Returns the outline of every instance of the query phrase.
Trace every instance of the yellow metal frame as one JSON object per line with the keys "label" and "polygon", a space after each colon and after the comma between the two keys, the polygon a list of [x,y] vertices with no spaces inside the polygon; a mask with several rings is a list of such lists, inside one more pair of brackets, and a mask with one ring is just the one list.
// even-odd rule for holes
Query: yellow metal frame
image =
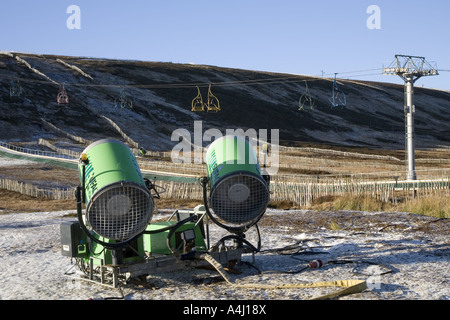
{"label": "yellow metal frame", "polygon": [[203,111],[204,111],[204,105],[202,97],[200,91],[199,87],[197,85],[198,95],[192,100],[191,105],[191,110],[196,112]]}
{"label": "yellow metal frame", "polygon": [[217,112],[221,110],[220,107],[220,103],[217,97],[212,94],[211,89],[211,84],[209,85],[208,94],[208,103],[206,106],[208,111],[212,111]]}
{"label": "yellow metal frame", "polygon": [[201,112],[205,111],[205,107],[208,112],[217,112],[221,110],[220,105],[219,99],[212,93],[211,88],[211,83],[209,86],[207,99],[207,103],[205,104],[202,97],[199,87],[197,86],[198,93],[196,97],[192,100],[191,105],[191,111],[197,112]]}

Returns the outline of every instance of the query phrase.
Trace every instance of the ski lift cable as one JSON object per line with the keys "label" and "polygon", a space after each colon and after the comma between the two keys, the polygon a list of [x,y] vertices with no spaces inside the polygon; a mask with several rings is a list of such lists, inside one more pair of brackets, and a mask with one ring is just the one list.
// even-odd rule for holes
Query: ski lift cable
{"label": "ski lift cable", "polygon": [[[288,76],[266,78],[262,79],[244,80],[229,81],[214,83],[216,85],[252,84],[252,83],[259,84],[283,82],[292,80],[294,82],[300,81],[304,81],[303,77],[305,76],[311,78],[311,76],[303,75],[286,75]],[[134,87],[141,87],[143,88],[148,87],[152,88],[165,87],[171,88],[178,87],[183,87],[208,86],[210,82],[206,83],[184,83],[162,84],[154,84],[144,85],[146,84],[127,85],[125,86]],[[113,87],[120,87],[124,85],[112,84],[89,84],[69,83],[65,84],[70,86],[74,86]],[[345,72],[341,72],[338,74],[346,74],[378,70],[380,69],[368,69],[366,70],[351,71]],[[22,81],[27,82],[44,83],[48,83],[48,80],[32,80],[23,78]],[[310,79],[310,81],[319,80],[317,79]],[[303,79],[299,79],[300,76]],[[10,77],[7,78],[11,79]]]}
{"label": "ski lift cable", "polygon": [[[310,81],[317,81],[321,79],[315,79],[311,76],[305,75],[287,75],[280,77],[275,77],[259,79],[247,80],[242,80],[228,81],[213,83],[215,86],[219,86],[236,85],[243,84],[247,85],[252,84],[268,84],[284,82],[288,81],[291,82],[299,82],[304,81],[304,77],[308,77]],[[211,82],[205,83],[183,83],[161,84],[145,84],[125,85],[127,87],[146,88],[173,88],[182,87],[186,88],[198,86],[207,87]],[[66,86],[96,87],[123,87],[124,85],[114,84],[88,84],[70,83],[66,83]],[[371,69],[352,71],[348,71],[340,72],[337,74],[348,74],[372,71],[377,70],[383,71],[378,67],[377,69]],[[26,82],[45,83],[49,83],[49,80],[32,80],[23,78],[19,80]],[[9,77],[10,81],[12,79]]]}
{"label": "ski lift cable", "polygon": [[[136,88],[161,89],[181,88],[208,87],[211,83],[216,87],[248,85],[261,85],[285,83],[300,83],[305,81],[305,77],[311,82],[319,81],[323,80],[323,77],[317,77],[305,75],[286,75],[288,76],[266,78],[260,79],[240,80],[219,82],[185,83],[153,84],[129,84],[125,85],[121,84],[105,84],[99,83],[95,84],[69,83],[65,83],[65,86],[84,87],[110,87],[121,88],[125,87]],[[380,75],[380,73],[354,74],[356,73],[373,71],[382,69],[377,69],[371,69],[351,71],[341,72],[337,73],[338,75],[347,74],[352,74],[345,78],[351,80],[352,79],[376,75]],[[55,84],[47,80],[41,80],[22,78],[14,78],[0,75],[0,78],[11,80],[18,80],[24,83]],[[440,69],[437,71],[450,72],[450,70],[444,69]],[[339,78],[341,81],[346,79]]]}
{"label": "ski lift cable", "polygon": [[[299,82],[304,80],[298,78],[302,76],[288,76],[286,77],[281,77],[260,79],[248,80],[241,80],[220,82],[188,83],[181,83],[159,84],[130,84],[126,85],[120,84],[91,84],[69,83],[65,82],[66,86],[93,87],[124,87],[147,88],[187,88],[199,86],[202,87],[208,87],[211,83],[217,86],[233,85],[246,84],[269,84],[273,83],[290,81],[291,82]],[[17,79],[23,82],[33,83],[37,83],[46,84],[51,82],[44,80],[38,80],[23,78],[19,78],[5,77],[0,75],[0,78],[11,80]]]}
{"label": "ski lift cable", "polygon": [[[288,77],[265,79],[219,82],[197,83],[183,83],[175,84],[177,83],[167,84],[132,84],[128,85],[118,84],[89,84],[69,83],[65,83],[66,86],[79,87],[103,87],[118,88],[125,87],[129,88],[156,89],[194,88],[195,87],[208,87],[211,83],[216,87],[237,86],[246,85],[244,86],[256,85],[260,85],[296,83],[300,83],[304,81],[304,77],[298,76],[293,77]],[[339,78],[340,81],[344,80],[357,79],[357,78],[378,75],[378,73],[371,73],[369,74],[353,75],[344,79]],[[54,84],[43,80],[32,80],[21,78],[19,80],[23,83]],[[320,81],[324,79],[310,77],[307,81],[313,82]]]}
{"label": "ski lift cable", "polygon": [[[134,88],[162,89],[171,88],[183,88],[204,87],[208,87],[211,83],[215,86],[228,86],[251,85],[258,85],[282,83],[295,83],[304,81],[304,77],[300,76],[290,76],[286,77],[282,77],[261,79],[218,82],[196,83],[182,83],[160,84],[130,84],[126,85],[120,84],[91,84],[69,83],[65,83],[66,86],[83,87],[112,87],[119,88],[123,87]],[[49,84],[49,81],[41,80],[32,80],[24,78],[20,78],[19,81],[26,83],[30,83]],[[312,78],[307,81],[316,81],[322,79],[314,79]],[[0,78],[11,79],[10,77],[4,77],[0,76]],[[54,85],[53,83],[50,84]]]}
{"label": "ski lift cable", "polygon": [[[269,84],[292,83],[300,83],[305,81],[303,76],[291,76],[289,77],[284,77],[264,79],[248,80],[218,82],[198,83],[182,83],[160,84],[131,84],[127,85],[119,84],[89,84],[69,83],[65,83],[66,87],[72,86],[73,87],[103,87],[120,88],[124,87],[133,88],[161,89],[182,88],[207,87],[212,84],[216,87],[234,86],[247,85],[245,86],[254,85],[265,85]],[[50,81],[38,80],[33,80],[21,78],[19,80],[24,83],[29,83],[50,84]],[[310,82],[320,81],[323,79],[316,79],[309,76],[306,76]],[[375,75],[373,74],[366,74],[364,75],[351,76],[354,77]]]}
{"label": "ski lift cable", "polygon": [[[351,71],[341,72],[337,72],[337,74],[344,74],[359,73],[363,72],[378,71],[376,70],[380,71],[380,75],[382,71],[382,68],[377,68],[375,69],[369,69],[363,70]],[[334,76],[335,73],[330,73],[328,74],[324,74],[325,77],[325,75],[328,76]]]}
{"label": "ski lift cable", "polygon": [[365,74],[357,75],[349,77],[343,78],[339,78],[339,80],[344,80],[342,81],[349,80],[357,80],[357,78],[371,76],[380,75],[382,74],[377,73],[374,73],[370,74]]}

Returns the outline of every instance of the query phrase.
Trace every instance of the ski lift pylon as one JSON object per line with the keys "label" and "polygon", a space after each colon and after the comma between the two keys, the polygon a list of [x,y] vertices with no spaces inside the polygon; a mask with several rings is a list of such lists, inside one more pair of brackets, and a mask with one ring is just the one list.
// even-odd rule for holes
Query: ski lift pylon
{"label": "ski lift pylon", "polygon": [[64,84],[60,84],[60,87],[57,96],[57,103],[60,105],[65,105],[69,104],[69,101],[67,93],[65,89]]}
{"label": "ski lift pylon", "polygon": [[332,109],[333,108],[338,107],[342,108],[346,106],[346,97],[344,92],[339,87],[336,80],[337,73],[335,73],[334,82],[333,80],[332,97],[328,100],[330,100]]}

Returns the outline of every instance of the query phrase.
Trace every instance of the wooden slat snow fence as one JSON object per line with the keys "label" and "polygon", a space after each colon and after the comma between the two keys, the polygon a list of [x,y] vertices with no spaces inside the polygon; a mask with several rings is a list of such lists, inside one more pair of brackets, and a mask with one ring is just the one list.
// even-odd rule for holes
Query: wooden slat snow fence
{"label": "wooden slat snow fence", "polygon": [[[277,201],[282,200],[291,201],[300,206],[311,204],[315,199],[325,196],[340,196],[349,194],[355,196],[368,195],[385,202],[390,201],[396,197],[401,196],[407,198],[412,196],[433,195],[450,196],[450,169],[441,168],[437,169],[417,171],[420,180],[408,181],[402,180],[403,172],[391,172],[387,173],[342,175],[343,176],[321,175],[314,176],[308,175],[276,175],[271,178],[271,200]],[[1,179],[0,188],[18,192],[32,196],[53,199],[74,199],[74,190],[69,188],[48,188],[9,179]],[[165,189],[164,198],[202,200],[202,187],[194,178],[188,182],[178,181],[157,181],[158,185]],[[197,174],[204,175],[204,170],[197,165],[192,164],[187,171],[197,171]],[[42,152],[50,159],[54,157],[72,157],[49,152]],[[3,147],[21,152],[27,152],[24,148],[14,147],[0,143]],[[168,169],[166,163],[161,168],[154,163],[144,165],[140,163],[144,168],[148,165],[154,169]],[[168,172],[180,167],[173,164]]]}
{"label": "wooden slat snow fence", "polygon": [[[302,183],[280,180],[276,177],[272,179],[270,187],[272,201],[291,201],[298,205],[303,206],[311,204],[316,199],[326,196],[342,196],[346,195],[359,196],[370,196],[384,202],[392,201],[396,196],[411,197],[414,191],[416,196],[425,195],[432,195],[444,191],[446,196],[450,196],[450,181],[449,177],[436,179],[407,181],[363,181],[355,179],[336,179],[324,182],[306,182]],[[36,186],[32,184],[8,179],[0,179],[0,188],[22,193],[30,196],[51,199],[74,199],[74,188],[49,188]],[[202,200],[202,186],[198,183],[191,183],[171,181],[157,181],[156,184],[166,190],[160,195],[164,198]]]}
{"label": "wooden slat snow fence", "polygon": [[75,199],[75,188],[56,188],[40,187],[33,184],[15,180],[9,179],[0,179],[0,189],[5,189],[11,191],[18,192],[25,195],[38,198],[43,198],[55,200],[66,200]]}

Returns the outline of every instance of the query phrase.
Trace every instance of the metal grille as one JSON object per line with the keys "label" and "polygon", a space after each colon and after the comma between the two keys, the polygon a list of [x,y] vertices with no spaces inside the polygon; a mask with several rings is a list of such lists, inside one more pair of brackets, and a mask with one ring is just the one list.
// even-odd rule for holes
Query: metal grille
{"label": "metal grille", "polygon": [[146,228],[152,217],[154,205],[153,200],[148,190],[142,186],[138,184],[130,182],[120,182],[106,187],[100,190],[90,201],[86,210],[86,218],[91,228],[99,235],[112,240],[127,240],[141,233]]}
{"label": "metal grille", "polygon": [[263,179],[251,174],[241,173],[224,178],[213,187],[210,198],[211,207],[220,222],[231,227],[244,227],[252,225],[260,219],[266,210],[269,200],[269,191],[267,185]]}

